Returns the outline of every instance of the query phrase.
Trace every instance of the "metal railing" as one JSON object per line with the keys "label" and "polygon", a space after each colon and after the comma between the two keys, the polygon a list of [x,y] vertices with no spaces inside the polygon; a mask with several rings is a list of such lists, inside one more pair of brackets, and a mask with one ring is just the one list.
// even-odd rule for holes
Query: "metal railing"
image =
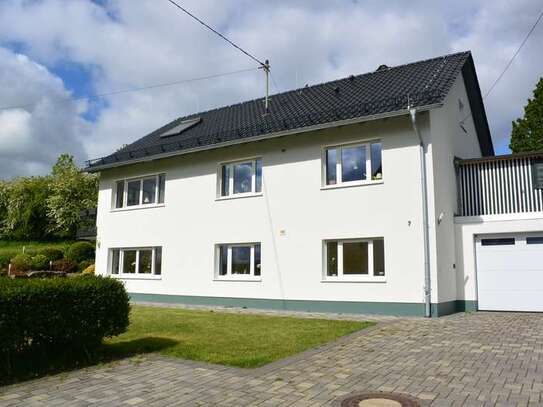
{"label": "metal railing", "polygon": [[456,161],[457,176],[458,206],[458,216],[472,216],[534,212],[543,211],[543,190],[534,177],[534,166],[543,164],[543,153],[536,153],[532,154],[522,154]]}
{"label": "metal railing", "polygon": [[95,208],[91,208],[80,211],[80,222],[77,229],[76,234],[76,239],[95,239],[97,234],[96,221],[96,216],[97,212]]}

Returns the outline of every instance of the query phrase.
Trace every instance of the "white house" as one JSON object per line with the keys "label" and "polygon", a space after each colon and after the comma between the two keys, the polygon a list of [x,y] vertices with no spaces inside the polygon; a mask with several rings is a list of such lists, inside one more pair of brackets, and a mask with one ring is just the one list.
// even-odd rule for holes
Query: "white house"
{"label": "white house", "polygon": [[[533,157],[495,157],[472,57],[468,51],[395,67],[380,66],[376,71],[271,96],[267,112],[262,98],[180,118],[109,156],[88,162],[87,171],[101,173],[97,220],[97,273],[122,279],[134,300],[301,310],[438,316],[462,310],[490,309],[543,310],[543,200],[537,181],[538,160]],[[522,179],[507,176],[522,167]],[[519,203],[529,191],[530,206]],[[509,199],[505,188],[516,191]]]}

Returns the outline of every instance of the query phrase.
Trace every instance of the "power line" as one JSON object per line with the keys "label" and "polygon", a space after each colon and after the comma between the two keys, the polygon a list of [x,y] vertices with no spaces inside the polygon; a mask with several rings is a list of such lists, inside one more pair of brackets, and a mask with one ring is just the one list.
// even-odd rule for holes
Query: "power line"
{"label": "power line", "polygon": [[[258,67],[254,67],[221,73],[205,76],[188,79],[150,85],[141,87],[129,88],[93,95],[76,97],[67,99],[59,99],[54,102],[59,103],[66,103],[81,100],[87,100],[98,99],[109,96],[132,92],[136,92],[156,88],[172,86],[187,83],[206,80],[231,75],[258,70]],[[30,104],[7,106],[0,107],[0,110],[17,109],[33,106],[34,102]]]}
{"label": "power line", "polygon": [[524,39],[507,64],[503,70],[490,87],[483,97],[485,100],[503,76],[519,53],[524,46],[528,39],[531,35],[540,21],[543,16],[543,11],[542,11],[533,25],[526,35]]}
{"label": "power line", "polygon": [[173,5],[178,8],[204,26],[223,39],[240,51],[258,63],[263,67],[267,64],[261,61],[253,55],[236,44],[230,40],[222,34],[210,26],[202,20],[187,10],[176,2],[172,0],[166,0]]}
{"label": "power line", "polygon": [[275,80],[274,76],[272,74],[270,69],[269,73],[272,80],[273,85],[275,88],[277,93],[280,93],[279,88],[276,81]]}
{"label": "power line", "polygon": [[[502,71],[494,81],[482,98],[485,99],[488,97],[497,84],[502,78],[522,49],[533,32],[543,16],[543,10],[539,15],[535,22],[527,33],[525,37],[519,46],[506,65]],[[472,116],[472,112],[471,112],[463,118],[459,123],[463,123]]]}

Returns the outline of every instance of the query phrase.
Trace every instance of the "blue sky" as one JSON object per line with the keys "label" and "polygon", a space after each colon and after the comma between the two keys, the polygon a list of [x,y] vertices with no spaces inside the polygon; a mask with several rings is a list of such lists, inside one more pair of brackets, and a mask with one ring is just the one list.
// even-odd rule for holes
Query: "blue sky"
{"label": "blue sky", "polygon": [[[213,35],[163,0],[34,0],[2,0],[0,6],[0,106],[25,105],[22,109],[0,110],[0,177],[45,173],[61,152],[73,153],[79,161],[107,154],[175,118],[192,112],[261,96],[263,87],[261,72],[255,71],[207,81],[118,95],[88,101],[77,98],[111,91],[203,76],[255,66],[254,62]],[[240,0],[226,2],[185,0],[182,4],[262,59],[269,58],[278,87],[283,90],[374,70],[380,64],[395,65],[462,50],[472,50],[482,90],[486,90],[504,67],[543,7],[540,0],[428,2],[423,0],[405,1],[280,0],[272,2]],[[543,27],[539,26],[513,64],[485,103],[496,151],[506,153],[512,120],[519,116],[538,79],[542,76],[543,56],[539,48],[543,41]]]}

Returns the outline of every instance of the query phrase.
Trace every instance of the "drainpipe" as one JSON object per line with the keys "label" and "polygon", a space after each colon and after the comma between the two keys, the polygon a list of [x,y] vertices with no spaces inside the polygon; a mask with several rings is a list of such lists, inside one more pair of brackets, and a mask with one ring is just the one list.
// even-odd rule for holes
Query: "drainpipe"
{"label": "drainpipe", "polygon": [[426,159],[424,142],[417,126],[416,117],[417,110],[414,108],[408,107],[410,115],[412,127],[419,140],[420,157],[421,167],[421,180],[423,209],[424,243],[424,282],[425,312],[425,317],[431,317],[431,285],[430,262],[429,239],[429,223],[428,200],[428,191],[426,173]]}

